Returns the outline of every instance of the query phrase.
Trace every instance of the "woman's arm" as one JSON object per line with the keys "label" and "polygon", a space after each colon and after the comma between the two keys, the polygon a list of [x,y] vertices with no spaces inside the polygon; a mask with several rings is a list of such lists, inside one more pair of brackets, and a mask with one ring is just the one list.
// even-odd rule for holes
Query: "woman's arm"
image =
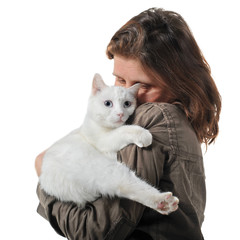
{"label": "woman's arm", "polygon": [[[55,198],[46,194],[38,183],[37,190],[37,194],[40,202],[37,211],[41,216],[48,220],[57,233],[69,239],[120,239],[124,239],[133,231],[143,212],[145,207],[138,203],[134,203],[126,199],[117,199],[101,198],[92,203],[88,203],[85,208],[82,209],[78,207],[73,203],[60,202]],[[42,161],[46,150],[36,157],[35,162],[35,168],[38,176],[40,176],[41,172]],[[131,214],[133,218],[128,218]]]}
{"label": "woman's arm", "polygon": [[37,212],[51,223],[51,225],[57,233],[71,240],[74,239],[91,239],[95,240],[107,239],[105,240],[116,239],[123,240],[134,230],[144,210],[144,206],[140,204],[131,202],[130,200],[113,198],[115,199],[101,198],[92,203],[89,203],[82,209],[71,203],[60,202],[53,197],[49,196],[43,191],[39,185],[38,186],[37,192],[40,202]]}
{"label": "woman's arm", "polygon": [[[37,211],[41,216],[48,220],[57,233],[69,239],[119,239],[123,240],[134,230],[143,213],[145,207],[138,203],[131,202],[131,200],[114,198],[115,199],[101,198],[92,203],[88,203],[85,208],[81,209],[74,204],[61,202],[53,197],[46,194],[38,183],[37,194],[40,202]],[[38,177],[40,175],[42,162],[45,151],[38,155],[35,161],[35,166]]]}
{"label": "woman's arm", "polygon": [[37,156],[35,160],[35,169],[38,177],[40,176],[41,172],[42,162],[44,155],[45,154],[47,150],[44,151]]}

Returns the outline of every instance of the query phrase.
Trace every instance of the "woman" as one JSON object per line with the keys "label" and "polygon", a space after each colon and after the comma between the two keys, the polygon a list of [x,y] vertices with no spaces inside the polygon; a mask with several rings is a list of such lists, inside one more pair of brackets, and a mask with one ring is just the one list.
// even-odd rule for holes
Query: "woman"
{"label": "woman", "polygon": [[[127,147],[118,154],[118,160],[123,162],[136,171],[138,175],[163,191],[170,191],[180,199],[179,210],[167,216],[162,215],[138,203],[125,199],[115,199],[101,198],[92,203],[87,204],[86,208],[80,209],[73,204],[60,202],[44,193],[39,186],[37,191],[40,202],[38,209],[38,213],[47,219],[56,231],[69,239],[150,239],[157,240],[162,239],[179,240],[184,239],[195,240],[202,239],[201,226],[204,219],[204,211],[206,198],[204,169],[200,143],[207,145],[214,141],[218,133],[218,124],[221,107],[220,95],[210,74],[210,69],[185,21],[178,13],[152,8],[134,17],[115,33],[107,48],[107,56],[115,61],[113,73],[116,78],[115,85],[129,87],[138,82],[143,84],[138,93],[138,102],[139,106],[129,122],[131,124],[138,124],[148,129],[153,134],[153,142],[151,150],[141,149],[133,145]],[[41,174],[41,163],[44,152],[36,158],[36,165],[37,175]]]}

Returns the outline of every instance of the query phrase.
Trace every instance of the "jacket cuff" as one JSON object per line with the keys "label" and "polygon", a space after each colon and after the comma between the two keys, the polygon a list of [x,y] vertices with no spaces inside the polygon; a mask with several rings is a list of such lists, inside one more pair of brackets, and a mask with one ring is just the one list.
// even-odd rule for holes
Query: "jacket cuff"
{"label": "jacket cuff", "polygon": [[40,202],[37,208],[37,213],[48,221],[48,219],[46,215],[45,210],[41,204]]}
{"label": "jacket cuff", "polygon": [[51,217],[52,206],[55,201],[56,203],[56,199],[54,197],[47,195],[41,187],[39,183],[38,182],[37,190],[37,194],[40,202],[37,208],[37,213],[47,220],[58,234],[64,237],[65,237],[61,230],[60,229],[56,221],[53,217]]}

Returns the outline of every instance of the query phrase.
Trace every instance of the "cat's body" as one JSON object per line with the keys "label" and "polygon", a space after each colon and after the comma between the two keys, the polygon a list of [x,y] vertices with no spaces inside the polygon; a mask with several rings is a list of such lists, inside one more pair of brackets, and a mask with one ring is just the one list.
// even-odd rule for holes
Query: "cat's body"
{"label": "cat's body", "polygon": [[135,173],[125,166],[117,161],[117,152],[126,146],[133,143],[141,147],[145,147],[150,145],[152,141],[152,136],[149,131],[144,129],[139,126],[129,125],[123,125],[128,118],[133,112],[136,106],[136,102],[135,97],[137,93],[139,86],[134,86],[128,89],[117,87],[109,87],[105,85],[99,75],[94,76],[92,93],[89,100],[88,111],[81,127],[75,130],[65,137],[61,139],[49,148],[45,154],[42,166],[42,172],[39,180],[42,187],[47,193],[56,197],[62,201],[72,201],[83,207],[87,202],[91,202],[102,195],[107,196],[115,196],[128,198],[141,203],[158,211],[163,214],[167,214],[177,209],[178,199],[173,197],[171,193],[161,193],[157,190],[136,176]]}

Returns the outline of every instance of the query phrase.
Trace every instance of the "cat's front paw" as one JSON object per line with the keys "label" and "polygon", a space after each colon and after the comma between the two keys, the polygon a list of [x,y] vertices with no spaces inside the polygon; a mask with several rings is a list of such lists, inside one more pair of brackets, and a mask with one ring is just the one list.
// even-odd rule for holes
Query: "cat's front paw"
{"label": "cat's front paw", "polygon": [[164,215],[168,215],[168,214],[177,210],[178,209],[179,199],[177,197],[173,196],[171,192],[164,192],[166,193],[161,193],[161,199],[158,199],[160,200],[156,202],[157,205],[156,210],[159,212]]}
{"label": "cat's front paw", "polygon": [[142,129],[141,132],[140,131],[135,141],[135,143],[137,146],[143,148],[141,147],[146,147],[152,144],[152,135],[148,130],[144,129]]}

